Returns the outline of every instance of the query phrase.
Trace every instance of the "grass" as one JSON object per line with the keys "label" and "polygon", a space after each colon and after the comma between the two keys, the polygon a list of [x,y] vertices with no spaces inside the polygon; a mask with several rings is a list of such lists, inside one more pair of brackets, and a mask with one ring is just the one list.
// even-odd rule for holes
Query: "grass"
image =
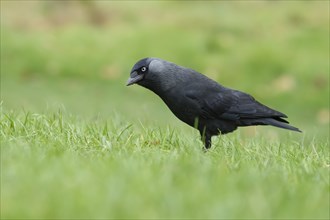
{"label": "grass", "polygon": [[[1,149],[1,219],[28,218],[114,218],[194,218],[235,219],[239,218],[264,219],[284,218],[329,219],[329,164],[329,1],[231,2],[153,2],[79,1],[65,3],[61,1],[1,1],[1,100],[0,127]],[[138,86],[124,87],[131,67],[139,59],[147,56],[160,57],[200,71],[227,86],[248,92],[264,103],[287,114],[291,123],[303,130],[302,134],[269,127],[240,128],[237,132],[213,139],[213,148],[204,154],[198,132],[176,119],[158,97]]]}
{"label": "grass", "polygon": [[6,218],[101,218],[268,218],[327,218],[329,203],[328,191],[329,187],[329,159],[328,142],[306,141],[302,138],[299,142],[293,141],[289,135],[280,142],[270,141],[260,137],[248,139],[241,138],[239,132],[235,135],[215,140],[215,148],[204,154],[201,149],[202,144],[197,139],[196,133],[183,133],[170,127],[148,128],[141,125],[125,124],[119,116],[109,121],[97,120],[85,121],[61,112],[45,115],[28,113],[22,114],[12,112],[1,116],[2,176],[2,201],[2,216]]}

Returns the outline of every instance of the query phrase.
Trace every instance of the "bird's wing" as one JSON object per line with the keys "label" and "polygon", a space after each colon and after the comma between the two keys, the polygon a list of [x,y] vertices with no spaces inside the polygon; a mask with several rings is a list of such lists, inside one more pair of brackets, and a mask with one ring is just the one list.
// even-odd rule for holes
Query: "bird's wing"
{"label": "bird's wing", "polygon": [[242,92],[236,90],[232,90],[224,87],[209,87],[207,88],[200,88],[200,90],[186,90],[186,97],[197,103],[200,109],[200,114],[199,116],[203,118],[214,119],[236,120],[243,119],[251,119],[271,117],[288,117],[284,114],[270,108],[262,104],[255,100],[252,96]]}
{"label": "bird's wing", "polygon": [[231,114],[238,115],[240,119],[241,118],[245,118],[254,119],[258,118],[277,117],[282,117],[286,118],[287,116],[286,115],[282,113],[272,109],[260,103],[254,99],[251,95],[235,90],[231,90],[230,95],[231,96],[236,98],[233,99],[236,99],[236,103],[229,108],[227,112],[227,114]]}
{"label": "bird's wing", "polygon": [[[212,86],[209,84],[207,84],[207,87],[202,84],[198,84],[193,86],[189,86],[185,88],[185,96],[189,101],[194,103],[194,106],[198,108],[198,116],[203,118],[210,119],[215,119],[220,117],[218,116],[225,114],[237,101],[230,96],[227,95],[223,92],[221,92],[222,88],[216,85]],[[233,120],[237,119],[235,115],[229,115],[226,117],[235,117],[231,119]]]}

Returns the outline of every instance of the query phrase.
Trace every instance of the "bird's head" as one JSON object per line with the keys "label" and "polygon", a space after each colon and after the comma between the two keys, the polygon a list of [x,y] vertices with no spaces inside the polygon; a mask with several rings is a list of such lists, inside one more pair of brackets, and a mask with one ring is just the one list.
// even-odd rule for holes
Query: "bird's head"
{"label": "bird's head", "polygon": [[144,87],[149,89],[157,93],[162,91],[166,91],[176,85],[176,84],[182,77],[183,73],[185,69],[173,63],[157,58],[145,58],[138,61],[133,67],[126,85],[128,86],[133,84],[137,84]]}
{"label": "bird's head", "polygon": [[129,86],[133,84],[141,84],[141,83],[149,72],[149,65],[152,60],[153,59],[148,58],[144,58],[144,59],[139,60],[133,67],[130,74],[130,77],[127,82],[127,86]]}

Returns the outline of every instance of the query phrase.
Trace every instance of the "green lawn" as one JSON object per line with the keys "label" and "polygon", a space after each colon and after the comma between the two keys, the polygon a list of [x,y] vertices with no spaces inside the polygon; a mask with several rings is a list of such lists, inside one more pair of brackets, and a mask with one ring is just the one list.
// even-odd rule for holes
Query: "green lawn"
{"label": "green lawn", "polygon": [[[1,152],[1,219],[28,218],[34,219],[57,218],[141,218],[210,218],[219,219],[238,218],[263,219],[285,218],[330,219],[329,168],[329,1],[204,2],[143,1],[139,3],[114,1],[79,2],[1,1],[1,107],[0,124]],[[212,150],[204,153],[198,132],[176,119],[161,100],[149,91],[137,86],[129,87],[124,86],[132,66],[138,59],[149,56],[160,57],[197,70],[227,86],[248,92],[265,104],[287,114],[291,123],[301,129],[303,134],[270,127],[240,128],[237,132],[220,137],[214,137]]]}
{"label": "green lawn", "polygon": [[24,114],[8,113],[1,116],[2,151],[2,214],[5,218],[37,217],[42,218],[172,218],[326,218],[329,213],[328,191],[329,187],[329,156],[328,141],[307,141],[295,135],[283,135],[280,141],[270,141],[259,135],[253,138],[241,138],[239,134],[224,137],[220,140],[215,141],[214,148],[205,154],[201,149],[202,145],[193,131],[185,133],[170,127],[149,127],[129,124],[121,117],[105,121],[101,120],[86,121],[61,113],[46,115],[28,113]]}

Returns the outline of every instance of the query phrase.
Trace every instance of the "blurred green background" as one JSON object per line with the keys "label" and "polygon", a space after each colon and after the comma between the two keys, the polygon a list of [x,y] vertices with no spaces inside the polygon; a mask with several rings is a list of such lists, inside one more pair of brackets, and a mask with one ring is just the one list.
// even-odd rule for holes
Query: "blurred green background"
{"label": "blurred green background", "polygon": [[[26,112],[45,114],[61,111],[84,119],[102,121],[118,121],[140,128],[143,124],[148,128],[169,127],[183,132],[182,141],[191,136],[191,129],[174,117],[162,101],[151,92],[139,86],[125,87],[126,81],[135,62],[144,57],[158,57],[196,70],[214,79],[225,86],[249,93],[261,102],[288,115],[291,123],[303,131],[303,135],[293,134],[292,139],[299,138],[322,140],[324,150],[329,148],[329,1],[128,1],[13,1],[1,0],[1,114]],[[133,159],[124,162],[123,168],[127,173],[120,169],[123,156],[115,157],[103,164],[108,158],[104,158],[99,164],[75,158],[76,164],[71,167],[72,158],[68,155],[61,159],[69,164],[63,171],[56,158],[46,162],[33,162],[35,157],[26,160],[24,166],[28,167],[30,162],[34,165],[29,172],[22,174],[22,180],[26,181],[37,172],[44,174],[54,171],[54,175],[69,177],[75,173],[77,167],[86,166],[86,172],[73,181],[85,181],[86,185],[78,189],[77,197],[73,193],[64,207],[57,196],[55,182],[48,192],[56,207],[60,207],[59,212],[51,209],[52,204],[44,194],[36,204],[44,204],[31,210],[24,208],[26,201],[18,204],[24,216],[63,217],[62,212],[74,217],[87,217],[82,213],[94,214],[92,208],[86,209],[84,199],[91,198],[96,202],[101,191],[93,189],[85,198],[82,193],[94,183],[90,178],[95,171],[96,179],[108,175],[107,165],[114,168],[113,172],[120,182],[139,169],[146,169],[143,181],[160,178],[165,198],[174,199],[166,192],[171,192],[165,177],[156,175],[159,167],[169,170],[156,162],[168,156],[164,150],[150,153],[157,166],[151,167],[148,161],[141,162],[139,158],[144,155],[135,155]],[[213,180],[216,185],[221,178],[239,182],[240,192],[229,180],[221,192],[229,198],[235,195],[226,205],[231,208],[225,217],[242,216],[247,213],[234,210],[242,192],[247,198],[250,194],[263,195],[254,184],[254,177],[262,180],[260,184],[276,186],[276,179],[286,186],[285,177],[275,175],[274,179],[267,179],[257,172],[247,172],[242,175],[226,171]],[[254,137],[257,131],[267,140],[288,134],[280,128],[240,128],[239,137]],[[14,192],[25,192],[25,184],[10,190],[3,204],[9,203],[5,209],[7,217],[16,217],[14,204],[19,195]],[[174,156],[168,160],[184,172],[191,169],[189,161],[195,157],[200,161],[211,159],[193,154],[192,158],[184,156],[183,162],[179,163]],[[299,203],[290,211],[290,204],[278,199],[280,212],[298,214],[301,207],[309,207],[308,200],[303,206]],[[22,159],[18,152],[9,150],[12,160],[7,163],[8,172],[14,169],[15,158]],[[169,216],[176,217],[185,201],[176,200],[172,208]],[[264,217],[273,211],[255,208],[251,217]],[[201,166],[210,179],[213,174],[212,161]],[[189,193],[181,190],[190,185],[182,180],[176,189],[180,193]],[[147,214],[139,216],[160,217],[141,203]],[[66,196],[72,187],[62,180],[64,185],[62,194]],[[107,182],[97,183],[101,190],[110,188]],[[215,209],[209,216],[221,216],[222,210]],[[304,185],[298,185],[297,192],[304,192],[308,195]],[[196,215],[198,206],[192,202],[190,209]],[[117,218],[127,210],[119,205]],[[326,197],[321,189],[315,200]],[[31,177],[30,187],[37,191],[38,185],[32,187],[34,181]],[[209,190],[206,196],[218,201]],[[9,190],[12,184],[8,181],[3,189]],[[146,199],[154,197],[152,187]],[[315,177],[308,183],[312,190]],[[142,192],[145,185],[140,185],[137,192]],[[125,191],[126,183],[117,183],[123,185],[121,192]],[[228,139],[236,140],[236,136],[229,135]],[[136,193],[133,186],[128,193]],[[327,211],[323,207],[320,217]],[[260,145],[265,145],[268,141],[261,141]],[[244,182],[240,181],[247,177],[251,178]],[[135,194],[137,202],[141,195]],[[205,182],[196,182],[204,187]],[[35,176],[37,183],[43,182]],[[264,200],[257,200],[261,206]],[[179,204],[176,211],[175,204]]]}
{"label": "blurred green background", "polygon": [[136,86],[127,88],[125,84],[131,68],[137,60],[146,57],[159,57],[196,70],[216,80],[224,85],[250,93],[262,102],[289,115],[292,123],[304,130],[316,129],[320,131],[329,127],[329,4],[325,1],[294,1],[286,2],[266,1],[232,2],[228,1],[194,2],[157,2],[143,1],[137,2],[103,1],[1,1],[1,98],[6,109],[22,109],[40,112],[61,107],[75,114],[101,115],[105,117],[110,117],[113,111],[122,113],[130,117],[138,117],[142,120],[156,120],[167,123],[181,124],[167,109],[160,99],[150,92]]}

